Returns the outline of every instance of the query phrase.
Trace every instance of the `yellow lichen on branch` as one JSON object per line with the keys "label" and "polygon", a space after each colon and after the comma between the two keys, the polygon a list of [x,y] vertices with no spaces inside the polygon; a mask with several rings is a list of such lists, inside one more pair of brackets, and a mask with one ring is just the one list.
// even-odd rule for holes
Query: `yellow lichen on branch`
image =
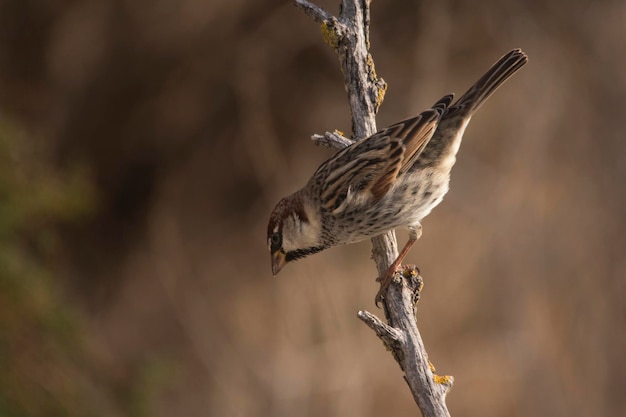
{"label": "yellow lichen on branch", "polygon": [[337,50],[339,46],[339,42],[340,38],[336,31],[335,26],[331,23],[323,22],[320,27],[321,32],[324,40],[329,46],[335,50]]}
{"label": "yellow lichen on branch", "polygon": [[377,88],[376,109],[378,109],[384,100],[385,95],[387,90],[387,83],[383,79],[378,77],[375,68],[374,62],[372,56],[368,53],[367,59],[368,73],[370,78],[372,82]]}
{"label": "yellow lichen on branch", "polygon": [[435,374],[434,373],[433,378],[433,379],[436,384],[443,385],[450,385],[454,382],[454,378],[451,376],[442,376]]}
{"label": "yellow lichen on branch", "polygon": [[429,362],[429,367],[433,375],[433,379],[436,384],[450,386],[450,388],[454,381],[454,377],[452,376],[445,375],[445,376],[438,375],[434,372],[436,371],[435,367],[429,359],[428,364]]}

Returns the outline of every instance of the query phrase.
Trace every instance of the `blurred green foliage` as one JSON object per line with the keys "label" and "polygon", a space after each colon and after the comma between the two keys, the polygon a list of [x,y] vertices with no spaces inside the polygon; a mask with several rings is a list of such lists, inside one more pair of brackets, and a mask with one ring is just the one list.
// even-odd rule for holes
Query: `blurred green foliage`
{"label": "blurred green foliage", "polygon": [[62,175],[52,170],[36,153],[33,140],[5,119],[0,119],[0,416],[34,415],[43,416],[94,415],[86,412],[91,397],[81,379],[80,360],[84,356],[77,317],[71,307],[65,303],[55,273],[55,262],[61,249],[57,233],[59,225],[79,220],[93,212],[95,199],[93,190],[84,172],[77,170],[68,175]]}
{"label": "blurred green foliage", "polygon": [[64,173],[47,161],[44,153],[37,149],[37,141],[0,116],[0,417],[25,416],[88,416],[113,415],[146,416],[151,414],[149,403],[165,383],[169,374],[169,367],[158,355],[133,362],[129,374],[121,378],[105,370],[104,361],[88,347],[82,311],[72,306],[64,291],[68,286],[62,275],[68,270],[61,230],[85,220],[95,213],[97,205],[96,193],[86,169],[79,167]]}

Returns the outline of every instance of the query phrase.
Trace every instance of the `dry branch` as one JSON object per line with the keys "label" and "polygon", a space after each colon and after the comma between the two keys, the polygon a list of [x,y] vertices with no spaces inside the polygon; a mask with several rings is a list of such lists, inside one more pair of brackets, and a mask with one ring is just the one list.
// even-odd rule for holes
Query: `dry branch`
{"label": "dry branch", "polygon": [[336,131],[334,132],[327,132],[323,135],[315,134],[310,137],[318,146],[330,147],[340,149],[347,147],[354,143],[354,141],[350,139],[343,136]]}
{"label": "dry branch", "polygon": [[[434,375],[416,323],[414,308],[421,288],[421,279],[416,268],[409,267],[398,273],[384,296],[383,304],[387,325],[368,311],[358,311],[358,317],[373,329],[393,355],[405,375],[405,379],[424,417],[437,417],[450,416],[444,399],[452,385],[453,377],[439,377]],[[351,109],[353,136],[356,140],[366,138],[376,132],[375,116],[386,92],[386,83],[376,75],[373,59],[369,52],[370,0],[342,0],[339,16],[335,17],[316,5],[306,0],[294,0],[295,5],[320,24],[324,40],[337,52]],[[398,255],[395,235],[392,231],[373,239],[373,258],[376,263],[379,276],[383,275]],[[311,138],[318,144],[342,148],[353,142],[337,133],[328,133],[324,135],[315,135]]]}

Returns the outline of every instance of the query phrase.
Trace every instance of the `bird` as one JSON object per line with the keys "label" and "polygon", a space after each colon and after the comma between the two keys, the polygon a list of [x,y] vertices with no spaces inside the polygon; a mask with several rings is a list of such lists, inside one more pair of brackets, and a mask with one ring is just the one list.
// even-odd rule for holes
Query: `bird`
{"label": "bird", "polygon": [[453,94],[445,95],[430,108],[415,116],[394,124],[339,151],[320,165],[303,187],[278,202],[270,216],[267,232],[267,243],[271,256],[272,273],[275,277],[286,264],[335,246],[354,243],[399,228],[409,229],[409,239],[385,274],[377,279],[381,285],[375,299],[376,306],[384,299],[384,295],[395,273],[415,242],[420,238],[422,231],[421,221],[441,202],[449,189],[450,175],[466,128],[472,116],[480,107],[502,84],[527,63],[529,57],[520,49],[514,49],[503,56],[464,94],[455,103]]}

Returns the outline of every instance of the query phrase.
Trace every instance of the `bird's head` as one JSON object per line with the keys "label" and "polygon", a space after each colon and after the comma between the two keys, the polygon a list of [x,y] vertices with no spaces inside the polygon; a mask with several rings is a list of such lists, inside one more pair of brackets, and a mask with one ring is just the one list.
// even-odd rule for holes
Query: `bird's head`
{"label": "bird's head", "polygon": [[271,214],[268,226],[267,242],[271,254],[272,272],[276,276],[287,263],[320,251],[327,247],[322,240],[321,220],[319,212],[306,198],[298,192],[279,201]]}

